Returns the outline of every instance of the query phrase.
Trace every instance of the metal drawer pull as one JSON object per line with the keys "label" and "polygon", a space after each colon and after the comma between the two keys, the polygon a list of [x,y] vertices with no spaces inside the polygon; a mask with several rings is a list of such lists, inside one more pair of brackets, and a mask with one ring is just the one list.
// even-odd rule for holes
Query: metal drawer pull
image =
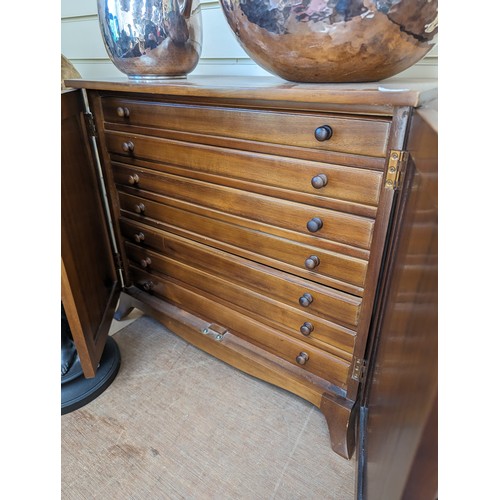
{"label": "metal drawer pull", "polygon": [[144,258],[146,259],[141,259],[140,263],[141,267],[146,268],[151,264],[151,259],[148,257]]}
{"label": "metal drawer pull", "polygon": [[299,304],[303,307],[307,307],[313,302],[313,298],[311,294],[307,293],[304,293],[299,299]]}
{"label": "metal drawer pull", "polygon": [[328,140],[332,137],[333,133],[333,131],[331,127],[327,125],[324,125],[317,128],[316,129],[314,133],[316,139],[321,142]]}
{"label": "metal drawer pull", "polygon": [[117,107],[116,111],[118,116],[120,117],[124,117],[126,118],[130,116],[130,112],[128,108],[126,107]]}
{"label": "metal drawer pull", "polygon": [[326,186],[328,182],[328,177],[324,174],[318,174],[311,179],[311,183],[312,185],[315,189],[319,189]]}
{"label": "metal drawer pull", "polygon": [[124,152],[133,152],[134,150],[135,145],[134,144],[132,141],[127,141],[122,144],[122,148]]}
{"label": "metal drawer pull", "polygon": [[310,232],[314,233],[320,230],[323,226],[323,222],[320,218],[316,217],[313,218],[307,222],[307,228]]}
{"label": "metal drawer pull", "polygon": [[154,285],[152,281],[146,281],[141,285],[144,291],[151,291],[153,289]]}
{"label": "metal drawer pull", "polygon": [[140,204],[135,205],[135,212],[139,214],[143,214],[145,211],[145,205],[142,203],[138,203]]}
{"label": "metal drawer pull", "polygon": [[140,243],[145,240],[145,235],[141,232],[134,234],[134,240],[138,243]]}
{"label": "metal drawer pull", "polygon": [[309,358],[309,355],[305,352],[301,352],[296,358],[296,362],[300,365],[305,365]]}
{"label": "metal drawer pull", "polygon": [[317,256],[313,255],[312,255],[306,259],[305,262],[305,267],[310,270],[312,270],[319,266],[320,262],[319,258]]}
{"label": "metal drawer pull", "polygon": [[128,179],[128,183],[132,185],[137,184],[138,184],[140,179],[139,178],[138,174],[134,173],[136,174],[133,174],[129,175]]}
{"label": "metal drawer pull", "polygon": [[304,322],[304,323],[300,328],[300,332],[305,336],[309,336],[312,332],[314,330],[314,326],[309,322]]}

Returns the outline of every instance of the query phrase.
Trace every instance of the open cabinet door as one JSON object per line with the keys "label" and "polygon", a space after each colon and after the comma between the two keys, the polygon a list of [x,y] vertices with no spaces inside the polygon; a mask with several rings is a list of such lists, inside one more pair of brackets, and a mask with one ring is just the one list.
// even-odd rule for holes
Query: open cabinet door
{"label": "open cabinet door", "polygon": [[80,90],[71,90],[61,93],[61,276],[62,282],[61,289],[62,301],[84,374],[86,378],[94,377],[102,355],[121,288],[113,254],[110,235],[98,181],[99,177],[85,123],[83,95]]}
{"label": "open cabinet door", "polygon": [[377,352],[369,374],[361,410],[358,461],[360,468],[358,476],[358,498],[364,500],[399,499],[436,500],[438,490],[438,444],[437,439],[438,389],[438,141],[436,117],[432,109],[417,110],[412,120],[407,146],[410,157],[406,176],[412,175],[411,184],[406,190],[395,222],[399,236],[389,254],[389,278],[386,288],[381,292],[383,304]]}

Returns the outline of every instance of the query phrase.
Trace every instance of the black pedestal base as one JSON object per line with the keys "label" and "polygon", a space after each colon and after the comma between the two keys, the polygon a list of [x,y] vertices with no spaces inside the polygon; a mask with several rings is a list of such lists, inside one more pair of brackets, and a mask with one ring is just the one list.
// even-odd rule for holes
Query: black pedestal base
{"label": "black pedestal base", "polygon": [[113,381],[119,370],[121,358],[117,342],[108,336],[101,360],[95,377],[86,379],[83,375],[79,360],[77,360],[67,374],[61,378],[61,415],[69,413],[87,404],[96,398],[105,391]]}

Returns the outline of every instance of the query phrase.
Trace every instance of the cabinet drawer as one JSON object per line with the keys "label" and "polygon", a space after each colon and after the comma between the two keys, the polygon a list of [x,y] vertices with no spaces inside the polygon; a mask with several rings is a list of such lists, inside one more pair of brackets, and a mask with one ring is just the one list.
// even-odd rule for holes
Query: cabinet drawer
{"label": "cabinet drawer", "polygon": [[[196,145],[157,138],[113,132],[106,132],[106,141],[108,149],[118,160],[138,166],[142,166],[174,174],[180,171],[181,175],[190,176],[197,175],[201,179],[203,175],[218,176],[217,182],[228,183],[230,179],[244,181],[301,193],[309,195],[311,204],[325,203],[324,198],[344,201],[371,206],[377,206],[379,198],[383,172],[371,170],[256,153],[245,152],[198,144]],[[123,145],[133,142],[133,150],[125,152]],[[145,163],[144,160],[150,160],[158,163]],[[294,193],[288,193],[289,198]]]}
{"label": "cabinet drawer", "polygon": [[[122,219],[121,230],[126,242],[141,246],[132,247],[133,260],[140,262],[147,254],[147,249],[153,249],[170,258],[232,281],[259,293],[263,293],[272,298],[298,310],[302,313],[315,315],[351,328],[356,328],[361,308],[361,299],[317,284],[260,264],[170,233],[151,229],[146,226]],[[140,253],[141,248],[146,254]]]}
{"label": "cabinet drawer", "polygon": [[[160,173],[114,163],[113,167],[115,182],[119,185],[130,189],[130,182],[134,186],[133,190],[142,197],[168,203],[168,198],[173,198],[239,217],[249,219],[275,227],[279,227],[311,236],[312,240],[319,238],[366,249],[370,249],[374,223],[373,219],[357,216],[336,211],[275,198],[245,191],[169,174]],[[262,231],[270,230],[262,227]]]}
{"label": "cabinet drawer", "polygon": [[[119,191],[120,205],[125,216],[194,240],[199,241],[261,263],[317,281],[322,282],[321,277],[332,277],[332,281],[327,279],[325,284],[361,296],[367,270],[367,261],[357,258],[317,248],[311,245],[306,245],[238,225],[215,219],[165,204],[159,203]],[[318,256],[320,263],[314,270],[306,269],[305,262],[310,256]],[[144,209],[140,214],[136,213],[137,209]]]}
{"label": "cabinet drawer", "polygon": [[306,309],[300,310],[273,299],[269,294],[259,293],[250,289],[243,284],[235,283],[226,278],[199,268],[189,265],[167,256],[129,244],[126,248],[128,259],[138,267],[142,267],[147,271],[156,274],[160,273],[203,291],[213,297],[234,305],[246,314],[287,334],[335,354],[349,361],[351,360],[355,336],[355,332],[318,316],[313,315]]}
{"label": "cabinet drawer", "polygon": [[[223,107],[155,102],[105,97],[102,100],[105,121],[113,123],[165,129],[180,132],[226,137],[260,142],[309,148],[378,157],[385,157],[390,125],[390,120],[365,117],[346,117],[341,115],[297,113]],[[314,133],[319,127],[330,127],[332,133],[331,138],[324,140],[317,140]],[[198,137],[197,142],[204,140]]]}
{"label": "cabinet drawer", "polygon": [[[241,337],[294,364],[331,382],[336,384],[345,389],[350,362],[320,349],[303,341],[292,338],[242,313],[225,301],[213,297],[191,286],[174,279],[149,273],[132,265],[130,269],[135,282],[140,287],[146,287],[151,292],[208,321],[213,322],[226,328],[232,333]],[[303,352],[307,353],[309,359],[304,365],[300,365],[295,359]]]}

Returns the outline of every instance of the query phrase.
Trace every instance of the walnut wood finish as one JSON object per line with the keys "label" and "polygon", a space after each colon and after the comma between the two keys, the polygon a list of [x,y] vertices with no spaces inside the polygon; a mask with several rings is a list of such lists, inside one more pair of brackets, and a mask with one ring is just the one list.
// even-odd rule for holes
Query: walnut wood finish
{"label": "walnut wood finish", "polygon": [[114,261],[110,250],[107,226],[102,207],[93,159],[86,137],[86,130],[83,119],[83,103],[80,91],[67,91],[61,94],[61,280],[62,300],[85,377],[94,377],[104,348],[120,289]]}
{"label": "walnut wood finish", "polygon": [[[172,207],[172,199],[168,199],[169,206],[120,192],[119,197],[124,215],[131,219],[139,220],[201,242],[207,242],[207,237],[211,239],[210,243],[214,246],[242,256],[250,257],[257,261],[285,271],[293,269],[293,273],[320,283],[332,285],[336,288],[357,295],[362,295],[362,288],[366,275],[367,262],[363,259],[337,253],[319,247],[319,241],[311,241],[312,236],[304,235],[303,239],[311,243],[303,245],[297,233],[296,241],[282,238],[283,233],[275,235],[269,232],[277,232],[269,226],[268,234],[262,231],[262,224],[247,229],[248,221],[227,215],[228,223],[211,217],[221,217],[220,212],[213,212],[198,205],[186,204],[178,204]],[[321,266],[311,272],[305,265],[305,260],[311,255],[317,255],[321,262]],[[137,214],[136,207],[142,203],[145,207],[143,214]],[[206,215],[199,215],[196,211]]]}
{"label": "walnut wood finish", "polygon": [[193,267],[205,270],[240,284],[257,292],[264,292],[274,299],[302,310],[307,307],[306,313],[316,315],[354,329],[358,323],[361,302],[360,298],[339,291],[329,287],[325,287],[304,279],[235,255],[176,235],[148,227],[122,218],[121,229],[124,240],[133,243],[140,243],[140,247],[125,246],[138,255],[147,255],[152,250],[156,250],[172,259],[186,263]]}
{"label": "walnut wood finish", "polygon": [[360,491],[366,499],[391,498],[437,499],[437,342],[438,314],[437,303],[438,281],[437,266],[438,234],[437,171],[437,132],[417,111],[413,121],[407,146],[412,158],[407,175],[407,188],[399,202],[397,212],[397,222],[393,230],[392,243],[377,327],[379,340],[372,352],[373,364],[363,401],[368,410],[361,461],[366,464],[361,477]]}
{"label": "walnut wood finish", "polygon": [[[129,191],[143,198],[166,204],[172,199],[194,204],[242,218],[239,222],[244,225],[243,218],[276,227],[309,235],[311,231],[307,225],[312,218],[320,218],[322,223],[315,233],[315,237],[368,250],[370,246],[374,222],[370,219],[316,207],[311,207],[285,200],[281,200],[222,186],[218,186],[204,182],[161,173],[152,173],[144,170],[136,173],[139,178],[138,186],[141,190]],[[129,176],[135,172],[130,168],[114,167],[115,179],[125,189],[129,188]],[[311,237],[310,241],[314,244],[315,238]],[[144,205],[149,206],[145,200]]]}
{"label": "walnut wood finish", "polygon": [[[257,110],[246,110],[231,108],[224,109],[209,107],[173,105],[154,102],[106,98],[103,101],[104,118],[108,122],[125,123],[129,125],[171,129],[179,131],[187,131],[191,133],[213,135],[243,139],[247,141],[274,142],[281,144],[381,157],[385,156],[390,123],[388,120],[368,118],[347,119],[340,116],[323,117],[312,114],[294,114],[279,112],[273,113]],[[125,107],[130,110],[130,115],[119,120],[117,109],[121,107]],[[199,119],[200,112],[204,114],[204,120]],[[279,136],[274,132],[280,130]]]}
{"label": "walnut wood finish", "polygon": [[292,88],[257,79],[243,86],[232,79],[217,79],[217,84],[200,83],[136,84],[117,82],[85,83],[94,117],[113,225],[116,231],[126,289],[116,316],[122,319],[134,304],[194,344],[241,369],[308,399],[322,410],[328,423],[333,450],[348,458],[354,450],[354,427],[360,379],[354,372],[366,354],[374,310],[378,312],[378,287],[384,283],[383,262],[394,236],[388,237],[396,195],[384,187],[387,150],[404,148],[412,103],[431,94],[412,91],[387,92],[356,86],[350,89],[298,85]]}
{"label": "walnut wood finish", "polygon": [[[127,245],[127,255],[130,262],[140,266],[155,274],[159,273],[195,287],[215,298],[222,299],[245,310],[246,314],[298,339],[303,340],[301,335],[308,335],[308,341],[349,361],[352,359],[351,353],[353,348],[355,331],[340,326],[319,316],[313,316],[309,311],[305,311],[297,305],[293,307],[274,299],[269,291],[263,290],[259,293],[248,289],[244,281],[235,285],[232,273],[225,273],[228,278],[222,278],[218,274],[214,274],[188,264],[182,263],[152,251],[146,251],[131,245]],[[307,334],[302,331],[303,326],[307,324],[311,325]],[[269,279],[265,279],[263,285],[272,284]],[[211,319],[216,322],[216,317]]]}
{"label": "walnut wood finish", "polygon": [[122,77],[103,80],[77,79],[66,80],[66,85],[73,88],[83,88],[92,90],[130,93],[136,95],[150,95],[161,98],[167,96],[175,101],[193,98],[207,98],[212,102],[223,102],[227,100],[238,100],[241,105],[254,106],[270,105],[268,103],[279,103],[281,108],[293,108],[296,102],[302,109],[321,110],[326,106],[328,110],[343,110],[356,113],[362,109],[366,112],[376,112],[385,116],[390,116],[396,106],[421,106],[437,98],[437,88],[435,80],[406,81],[402,79],[380,83],[362,83],[342,85],[333,85],[289,83],[274,77],[245,77],[231,76],[227,77],[215,76],[191,76],[186,81],[171,81],[166,84],[150,83],[146,81],[139,84]]}
{"label": "walnut wood finish", "polygon": [[174,304],[213,323],[217,317],[217,324],[222,325],[234,334],[239,336],[256,345],[263,347],[277,356],[291,363],[295,363],[296,357],[305,350],[309,355],[309,360],[302,368],[320,377],[333,383],[342,389],[346,387],[346,380],[350,363],[324,350],[305,342],[306,338],[295,338],[252,318],[243,308],[237,307],[225,300],[208,294],[199,289],[170,277],[162,277],[145,272],[141,269],[131,266],[131,270],[135,282],[140,288],[144,282],[152,282],[152,287],[148,290]]}
{"label": "walnut wood finish", "polygon": [[[107,132],[106,143],[114,161],[176,175],[184,176],[214,183],[315,205],[374,217],[376,212],[373,208],[378,204],[380,192],[382,173],[371,170],[256,153],[252,153],[199,144],[193,145],[160,138],[119,132]],[[134,154],[123,155],[122,146],[131,136],[134,141]],[[376,163],[372,163],[373,168],[378,168]]]}

